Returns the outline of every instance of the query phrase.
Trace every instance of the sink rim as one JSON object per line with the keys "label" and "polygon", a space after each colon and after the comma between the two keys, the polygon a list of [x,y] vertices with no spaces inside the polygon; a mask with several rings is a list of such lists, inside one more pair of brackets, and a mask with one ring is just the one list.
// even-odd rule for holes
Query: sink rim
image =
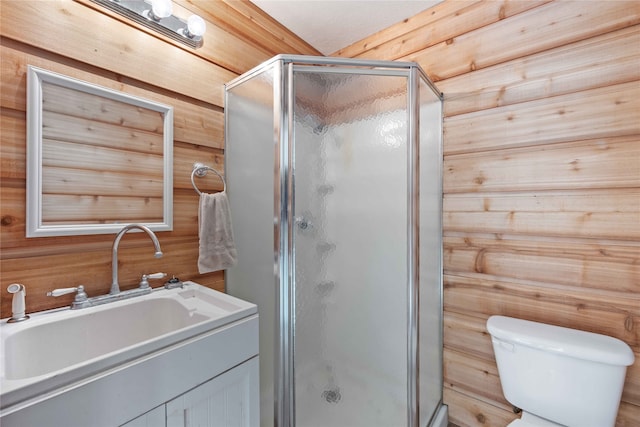
{"label": "sink rim", "polygon": [[[29,324],[24,323],[22,328],[5,328],[2,335],[3,349],[0,353],[0,377],[9,381],[22,380],[41,376],[64,369],[68,367],[88,363],[97,358],[105,357],[134,345],[143,345],[148,341],[154,340],[211,319],[208,315],[191,311],[177,300],[165,295],[158,295],[158,298],[135,299],[126,304],[115,305],[101,310],[88,310],[94,307],[80,310],[68,310],[74,313],[81,311],[76,315],[64,315],[42,316],[36,317],[39,321]],[[39,373],[28,375],[16,375],[12,372],[8,372],[6,353],[20,345],[22,340],[30,339],[19,336],[26,334],[30,335],[35,334],[37,339],[44,332],[36,332],[41,326],[56,328],[57,323],[59,328],[65,328],[66,324],[78,322],[83,317],[87,318],[86,328],[94,327],[96,322],[100,323],[109,319],[102,319],[108,311],[117,311],[107,316],[121,316],[128,313],[123,313],[122,309],[129,310],[134,306],[141,306],[137,309],[161,309],[165,312],[167,302],[178,310],[183,312],[178,315],[198,316],[199,320],[191,322],[183,317],[181,326],[170,329],[162,333],[155,333],[151,327],[147,338],[130,344],[131,339],[124,338],[126,342],[115,342],[109,346],[110,351],[79,359],[74,363],[62,365],[58,368],[40,372],[42,368],[31,369]],[[11,366],[19,371],[24,371],[23,364],[30,362],[23,361],[13,362]],[[81,347],[87,346],[93,343],[83,340],[78,340]],[[92,335],[90,339],[101,339],[96,335]],[[159,301],[162,306],[154,307]],[[44,333],[57,333],[53,331],[45,331]],[[21,340],[17,343],[11,342],[16,339]],[[69,313],[65,309],[62,313]],[[150,303],[154,306],[147,307]],[[21,354],[21,349],[16,351]],[[116,330],[113,334],[118,335]]]}
{"label": "sink rim", "polygon": [[[168,290],[161,288],[156,288],[149,294],[134,298],[94,307],[72,310],[68,307],[33,313],[30,320],[22,323],[7,324],[6,319],[2,319],[0,325],[0,338],[3,344],[6,338],[20,331],[53,321],[57,321],[70,317],[78,317],[101,311],[111,310],[120,306],[134,304],[145,300],[161,298],[177,299],[179,303],[189,301],[200,293],[217,300],[221,300],[221,304],[229,304],[237,310],[230,311],[217,307],[220,315],[213,317],[204,313],[209,319],[109,352],[96,357],[36,376],[17,379],[6,379],[5,374],[5,363],[4,344],[0,356],[0,416],[8,410],[28,400],[41,398],[45,395],[55,393],[57,389],[79,382],[88,381],[93,376],[99,375],[104,371],[115,369],[120,365],[140,359],[150,354],[201,335],[241,319],[257,313],[257,307],[253,304],[190,281],[184,281],[185,287]],[[211,303],[203,303],[212,306],[212,311],[216,311]]]}

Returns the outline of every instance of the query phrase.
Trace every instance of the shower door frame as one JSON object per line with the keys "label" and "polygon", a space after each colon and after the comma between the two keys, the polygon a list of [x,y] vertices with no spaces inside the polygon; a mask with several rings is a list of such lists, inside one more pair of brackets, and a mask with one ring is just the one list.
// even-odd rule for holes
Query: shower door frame
{"label": "shower door frame", "polygon": [[[407,293],[407,427],[419,427],[420,392],[419,387],[419,289],[420,285],[419,250],[420,187],[419,162],[420,147],[419,132],[419,82],[424,81],[442,104],[443,96],[417,63],[409,62],[397,62],[294,55],[278,55],[226,84],[227,91],[271,67],[274,71],[273,87],[274,117],[274,148],[275,152],[274,179],[274,269],[278,304],[276,315],[278,324],[274,360],[274,427],[295,427],[295,269],[294,236],[295,179],[292,166],[295,144],[289,139],[294,133],[294,73],[304,66],[307,73],[316,65],[315,72],[402,76],[407,78],[408,141],[407,151],[407,205],[407,270],[408,274]],[[442,326],[442,293],[441,289],[439,319]],[[440,246],[442,246],[442,234],[440,234]],[[329,70],[322,66],[333,66]],[[431,417],[437,416],[437,409]],[[442,176],[439,183],[442,189]],[[440,393],[440,406],[443,401]]]}

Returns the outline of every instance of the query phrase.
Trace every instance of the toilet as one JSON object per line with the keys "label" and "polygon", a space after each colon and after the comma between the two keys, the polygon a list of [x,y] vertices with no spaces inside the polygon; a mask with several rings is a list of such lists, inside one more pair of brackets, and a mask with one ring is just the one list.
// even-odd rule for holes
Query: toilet
{"label": "toilet", "polygon": [[634,353],[628,345],[619,339],[603,335],[503,316],[491,316],[487,322],[487,329],[490,333],[504,395],[509,402],[522,410],[522,417],[510,423],[507,427],[614,427],[627,367],[634,363]]}

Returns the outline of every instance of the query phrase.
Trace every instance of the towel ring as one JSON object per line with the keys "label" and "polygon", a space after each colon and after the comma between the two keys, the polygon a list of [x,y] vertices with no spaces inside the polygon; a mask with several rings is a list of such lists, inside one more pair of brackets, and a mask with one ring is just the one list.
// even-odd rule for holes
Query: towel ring
{"label": "towel ring", "polygon": [[201,163],[194,163],[193,168],[191,175],[191,182],[196,192],[200,195],[203,193],[197,188],[195,183],[194,178],[197,174],[198,177],[203,177],[207,175],[207,171],[211,171],[215,173],[219,177],[223,183],[223,191],[226,191],[226,183],[222,175],[215,169]]}

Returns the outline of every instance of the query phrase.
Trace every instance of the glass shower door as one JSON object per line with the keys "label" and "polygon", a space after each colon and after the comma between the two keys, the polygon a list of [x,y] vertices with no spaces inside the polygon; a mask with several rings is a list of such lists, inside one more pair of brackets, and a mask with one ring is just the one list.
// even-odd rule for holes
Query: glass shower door
{"label": "glass shower door", "polygon": [[278,380],[273,368],[277,357],[277,339],[276,326],[279,313],[277,302],[278,290],[273,276],[274,266],[274,235],[273,230],[274,170],[275,158],[273,122],[277,114],[274,104],[274,91],[277,69],[271,65],[239,84],[227,89],[226,94],[225,130],[227,141],[225,156],[226,169],[225,174],[233,219],[235,241],[238,252],[238,264],[226,272],[226,291],[230,294],[256,304],[259,312],[260,370],[260,417],[262,426],[274,426],[274,383]]}
{"label": "glass shower door", "polygon": [[301,66],[295,68],[293,75],[294,100],[292,108],[293,128],[293,220],[294,309],[295,419],[297,427],[356,426],[398,426],[407,424],[408,380],[407,364],[408,282],[408,107],[406,74],[386,71],[386,75],[363,69],[361,74],[343,73],[339,69],[319,70]]}

